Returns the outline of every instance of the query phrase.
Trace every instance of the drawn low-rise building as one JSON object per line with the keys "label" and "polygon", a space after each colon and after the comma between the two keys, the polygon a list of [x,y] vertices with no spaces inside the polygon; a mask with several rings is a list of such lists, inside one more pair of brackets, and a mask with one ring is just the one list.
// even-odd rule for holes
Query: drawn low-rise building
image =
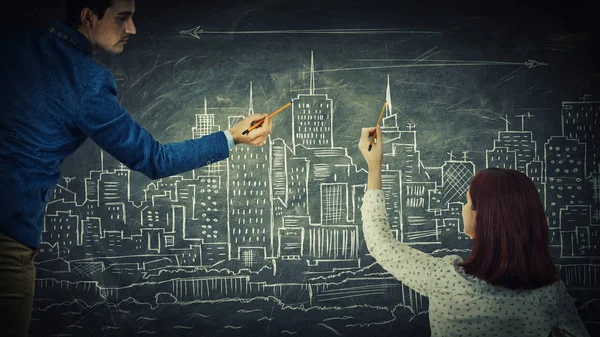
{"label": "drawn low-rise building", "polygon": [[515,151],[511,151],[508,147],[499,147],[495,146],[493,150],[486,150],[486,166],[489,168],[501,168],[517,170],[517,154]]}
{"label": "drawn low-rise building", "polygon": [[559,226],[561,234],[561,248],[562,246],[561,256],[566,257],[586,255],[589,251],[591,238],[590,237],[589,225],[591,221],[590,206],[586,205],[584,206],[567,206],[560,210],[559,221],[560,221]]}
{"label": "drawn low-rise building", "polygon": [[524,118],[526,117],[530,118],[534,116],[528,113],[527,115],[521,115],[516,117],[521,117],[521,130],[509,130],[508,127],[509,126],[508,119],[506,119],[506,130],[498,132],[498,138],[494,140],[494,149],[486,151],[486,167],[495,167],[513,169],[525,173],[527,169],[527,165],[532,162],[537,155],[537,144],[533,139],[533,133],[530,131],[525,131]]}
{"label": "drawn low-rise building", "polygon": [[67,256],[81,244],[83,231],[80,222],[80,217],[69,210],[69,212],[58,212],[55,214],[46,214],[44,218],[44,229],[42,233],[42,241],[51,244],[59,243],[60,256]]}

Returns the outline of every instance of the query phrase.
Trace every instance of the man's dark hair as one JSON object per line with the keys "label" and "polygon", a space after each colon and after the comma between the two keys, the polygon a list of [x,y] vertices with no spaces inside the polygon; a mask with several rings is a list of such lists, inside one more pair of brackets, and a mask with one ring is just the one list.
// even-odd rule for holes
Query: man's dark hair
{"label": "man's dark hair", "polygon": [[102,19],[105,13],[106,9],[113,5],[113,0],[67,0],[65,8],[65,18],[66,24],[76,29],[82,24],[81,19],[81,11],[85,8],[90,8],[94,14],[98,15],[98,19]]}

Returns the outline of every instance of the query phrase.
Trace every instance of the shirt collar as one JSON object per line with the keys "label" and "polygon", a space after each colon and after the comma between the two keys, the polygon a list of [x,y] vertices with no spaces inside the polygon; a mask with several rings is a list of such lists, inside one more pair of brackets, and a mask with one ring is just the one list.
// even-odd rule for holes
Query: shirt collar
{"label": "shirt collar", "polygon": [[86,37],[78,31],[67,25],[55,19],[50,25],[55,27],[74,40],[81,47],[83,51],[86,55],[93,56],[93,51],[91,45]]}

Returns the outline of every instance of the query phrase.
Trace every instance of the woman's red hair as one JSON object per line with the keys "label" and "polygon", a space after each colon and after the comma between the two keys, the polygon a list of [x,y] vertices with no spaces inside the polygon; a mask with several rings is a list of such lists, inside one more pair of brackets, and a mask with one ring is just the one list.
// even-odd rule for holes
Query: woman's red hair
{"label": "woman's red hair", "polygon": [[476,211],[475,230],[471,254],[467,260],[460,264],[467,273],[485,281],[490,284],[513,289],[536,289],[556,282],[559,278],[557,269],[551,259],[548,243],[549,231],[547,221],[541,201],[535,185],[527,176],[517,170],[494,168],[479,171],[472,179],[469,190],[473,207]]}

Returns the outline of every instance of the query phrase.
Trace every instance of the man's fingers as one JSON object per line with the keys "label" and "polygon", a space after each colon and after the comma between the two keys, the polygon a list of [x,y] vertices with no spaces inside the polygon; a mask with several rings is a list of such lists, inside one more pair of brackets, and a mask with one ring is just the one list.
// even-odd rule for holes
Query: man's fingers
{"label": "man's fingers", "polygon": [[272,123],[271,123],[269,118],[268,117],[260,128],[255,129],[255,137],[260,138],[262,137],[263,139],[265,138],[271,133],[272,129]]}
{"label": "man's fingers", "polygon": [[254,121],[262,119],[267,116],[265,113],[257,113],[253,114],[248,117],[249,119]]}
{"label": "man's fingers", "polygon": [[257,113],[248,117],[251,122],[258,122],[262,119],[268,116],[267,114],[263,113]]}
{"label": "man's fingers", "polygon": [[267,116],[268,117],[265,117],[262,127],[263,128],[269,132],[271,131],[272,127],[272,119]]}
{"label": "man's fingers", "polygon": [[[253,130],[253,134],[257,134],[256,130],[263,130],[267,129],[270,133],[271,127],[272,129],[271,123],[271,119],[267,117],[269,116],[266,114],[262,113],[258,113],[247,117],[251,127],[258,123],[262,123],[261,124],[256,126]],[[257,133],[260,135],[262,133]]]}
{"label": "man's fingers", "polygon": [[267,117],[265,117],[262,123],[259,127],[258,130],[260,130],[259,135],[269,134],[271,132],[272,128],[272,123],[271,118]]}
{"label": "man's fingers", "polygon": [[251,137],[250,141],[254,143],[255,142],[259,142],[265,139],[269,134],[269,132],[262,128],[258,128],[254,130],[248,135],[251,136]]}

